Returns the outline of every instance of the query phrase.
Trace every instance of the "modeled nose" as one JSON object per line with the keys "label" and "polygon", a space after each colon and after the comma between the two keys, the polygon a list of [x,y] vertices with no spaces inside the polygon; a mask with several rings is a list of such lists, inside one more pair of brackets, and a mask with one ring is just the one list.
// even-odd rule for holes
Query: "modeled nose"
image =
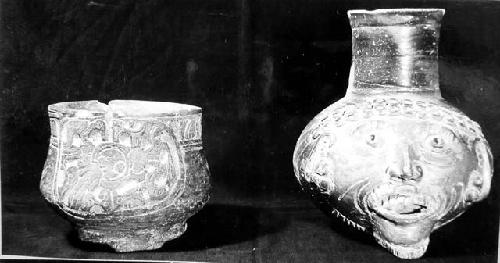
{"label": "modeled nose", "polygon": [[389,156],[388,166],[386,172],[390,177],[391,179],[401,181],[410,181],[408,180],[418,181],[422,178],[423,174],[422,167],[414,162],[414,153],[410,146],[405,146],[396,148]]}

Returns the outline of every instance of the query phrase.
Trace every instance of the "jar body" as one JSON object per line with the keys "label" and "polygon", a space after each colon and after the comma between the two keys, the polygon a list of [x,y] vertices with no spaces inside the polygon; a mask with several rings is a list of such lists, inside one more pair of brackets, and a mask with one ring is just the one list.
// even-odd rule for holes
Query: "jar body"
{"label": "jar body", "polygon": [[[351,22],[353,31],[353,64],[348,91],[344,98],[325,109],[308,124],[298,139],[293,158],[295,174],[304,191],[308,192],[323,211],[341,219],[349,225],[373,235],[377,242],[398,257],[408,259],[421,257],[426,251],[431,232],[451,221],[462,213],[472,204],[485,198],[490,190],[492,171],[492,158],[489,146],[477,124],[441,98],[437,81],[437,54],[434,58],[432,49],[437,49],[437,34],[430,32],[439,29],[436,25],[442,15],[442,10],[403,9],[399,10],[351,11]],[[421,33],[418,28],[431,27],[427,32]],[[414,33],[408,40],[404,37],[409,31]],[[410,43],[420,36],[422,41],[415,44]],[[410,47],[408,51],[400,46]]]}
{"label": "jar body", "polygon": [[[201,137],[201,112],[194,112],[183,114],[151,114],[147,112],[131,116],[127,112],[120,114],[104,105],[102,109],[96,102],[76,102],[51,105],[49,109],[51,133],[48,155],[41,178],[40,189],[47,201],[63,212],[70,221],[75,224],[82,240],[108,244],[116,250],[122,252],[160,248],[164,242],[179,236],[186,230],[186,220],[200,209],[208,201],[209,179],[208,165],[202,152]],[[141,106],[141,102],[131,101],[136,106]],[[121,106],[127,105],[127,101],[120,101]]]}

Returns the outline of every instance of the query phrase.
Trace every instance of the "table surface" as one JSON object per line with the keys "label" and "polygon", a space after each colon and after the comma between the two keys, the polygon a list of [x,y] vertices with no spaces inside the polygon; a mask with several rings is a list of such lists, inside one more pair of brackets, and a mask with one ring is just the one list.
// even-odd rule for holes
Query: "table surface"
{"label": "table surface", "polygon": [[[249,196],[238,196],[218,187],[214,187],[211,200],[204,209],[190,219],[188,230],[178,239],[168,242],[160,249],[145,252],[115,253],[107,246],[79,241],[76,233],[70,224],[47,205],[37,192],[25,193],[11,191],[3,193],[3,254],[69,258],[110,259],[174,260],[185,261],[236,262],[397,262],[401,261],[379,246],[369,235],[350,228],[338,221],[327,217],[309,201],[308,197],[301,193],[280,194],[272,193]],[[492,209],[486,201],[474,207],[450,224],[433,233],[428,250],[424,257],[413,262],[496,262],[498,227],[494,216],[482,217],[483,209]]]}

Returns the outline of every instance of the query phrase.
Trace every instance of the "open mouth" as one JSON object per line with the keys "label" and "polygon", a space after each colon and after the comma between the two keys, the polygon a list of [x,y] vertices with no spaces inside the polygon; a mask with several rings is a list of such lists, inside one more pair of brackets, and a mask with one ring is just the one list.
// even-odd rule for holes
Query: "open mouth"
{"label": "open mouth", "polygon": [[406,224],[413,223],[433,215],[437,210],[439,202],[437,200],[433,195],[425,194],[419,191],[416,187],[409,185],[392,186],[389,185],[385,186],[380,186],[367,195],[366,199],[366,203],[369,210],[386,219],[393,222]]}

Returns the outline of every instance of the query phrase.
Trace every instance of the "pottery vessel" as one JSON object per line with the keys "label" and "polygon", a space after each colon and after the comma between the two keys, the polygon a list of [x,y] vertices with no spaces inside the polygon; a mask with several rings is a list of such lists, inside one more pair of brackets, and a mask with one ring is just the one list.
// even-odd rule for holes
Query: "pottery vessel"
{"label": "pottery vessel", "polygon": [[51,204],[76,226],[81,240],[107,244],[119,252],[156,249],[162,246],[164,242],[180,236],[187,228],[186,220],[202,208],[209,198],[209,171],[207,162],[202,151],[202,141],[201,108],[177,103],[122,100],[114,100],[107,105],[96,101],[62,102],[48,106],[51,134],[47,159],[41,177],[40,190],[47,201]]}
{"label": "pottery vessel", "polygon": [[438,9],[395,9],[391,10],[352,10],[348,12],[352,30],[352,44],[353,58],[348,87],[345,97],[325,109],[306,126],[297,142],[293,158],[294,172],[304,191],[309,193],[323,211],[341,219],[349,225],[372,234],[378,243],[398,257],[408,259],[421,257],[427,249],[431,232],[448,223],[461,214],[472,204],[483,199],[488,195],[493,171],[491,151],[479,125],[460,111],[443,100],[440,94],[438,71],[438,45],[440,25],[444,10]]}

